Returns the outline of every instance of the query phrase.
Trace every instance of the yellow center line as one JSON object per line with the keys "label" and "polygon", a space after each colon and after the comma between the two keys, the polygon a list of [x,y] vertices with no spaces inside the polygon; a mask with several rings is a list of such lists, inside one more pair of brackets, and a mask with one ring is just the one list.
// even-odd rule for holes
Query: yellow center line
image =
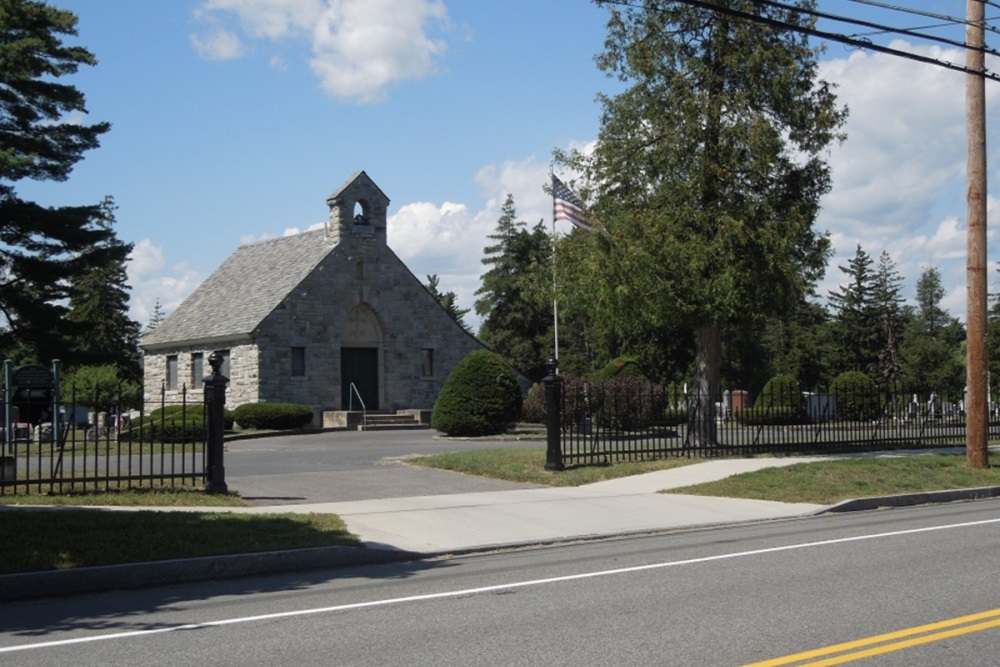
{"label": "yellow center line", "polygon": [[[1000,608],[965,616],[897,631],[791,655],[746,665],[743,667],[775,667],[797,663],[817,667],[839,664],[915,646],[1000,626]],[[829,656],[848,651],[854,652],[825,660],[807,663],[802,661]],[[968,624],[985,619],[995,619],[990,621],[973,625]],[[857,650],[878,644],[886,644],[865,650]],[[915,635],[926,635],[919,638]]]}

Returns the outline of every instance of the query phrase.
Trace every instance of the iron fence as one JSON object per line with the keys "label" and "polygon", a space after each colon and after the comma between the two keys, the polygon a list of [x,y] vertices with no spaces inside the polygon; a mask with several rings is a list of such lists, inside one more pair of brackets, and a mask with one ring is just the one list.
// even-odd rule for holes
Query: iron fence
{"label": "iron fence", "polygon": [[[558,443],[549,442],[548,468],[559,469],[564,465],[604,463],[674,457],[746,456],[760,454],[820,453],[965,445],[966,431],[964,397],[927,392],[911,392],[899,386],[854,386],[802,392],[796,387],[778,389],[754,398],[740,391],[726,391],[714,396],[704,396],[634,378],[618,378],[595,382],[559,378],[557,390],[548,392],[547,411],[557,408],[556,424],[550,424],[550,432],[558,435]],[[990,438],[1000,437],[1000,406],[991,403]],[[545,382],[553,385],[552,375]]]}
{"label": "iron fence", "polygon": [[[8,414],[14,414],[8,425],[0,425],[2,454],[0,458],[0,494],[35,493],[55,494],[143,487],[165,488],[201,484],[206,476],[206,441],[205,410],[200,391],[189,398],[186,388],[177,402],[167,401],[165,390],[147,413],[145,403],[139,410],[127,410],[124,397],[78,396],[74,389],[67,401],[56,406],[44,398],[19,400],[5,387],[3,397]],[[59,416],[54,421],[49,414],[57,408]]]}

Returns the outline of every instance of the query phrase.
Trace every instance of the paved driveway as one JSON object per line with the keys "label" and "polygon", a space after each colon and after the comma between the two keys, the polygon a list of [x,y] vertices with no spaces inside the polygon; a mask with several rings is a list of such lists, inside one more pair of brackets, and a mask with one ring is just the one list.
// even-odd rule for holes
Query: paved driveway
{"label": "paved driveway", "polygon": [[439,437],[436,431],[383,431],[361,432],[349,431],[243,440],[228,443],[225,459],[227,485],[254,505],[274,505],[362,500],[414,496],[465,493],[530,488],[534,485],[489,480],[448,472],[406,465],[400,461],[409,455],[503,447],[545,447],[544,441],[520,441],[451,440]]}

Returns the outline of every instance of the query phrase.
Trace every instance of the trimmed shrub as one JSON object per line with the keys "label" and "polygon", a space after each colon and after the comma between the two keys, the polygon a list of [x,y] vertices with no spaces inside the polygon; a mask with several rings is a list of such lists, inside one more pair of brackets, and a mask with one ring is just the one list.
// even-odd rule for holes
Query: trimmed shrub
{"label": "trimmed shrub", "polygon": [[311,423],[313,416],[313,410],[308,405],[285,403],[251,403],[238,406],[233,410],[234,420],[243,428],[253,429],[286,430],[303,428]]}
{"label": "trimmed shrub", "polygon": [[733,419],[742,425],[751,426],[774,425],[792,425],[804,423],[807,419],[799,408],[783,405],[774,405],[767,407],[759,405],[737,411],[733,415]]}
{"label": "trimmed shrub", "polygon": [[836,396],[838,418],[856,421],[870,421],[878,418],[880,411],[877,385],[873,379],[864,373],[856,371],[848,371],[839,375],[831,384],[830,392]]}
{"label": "trimmed shrub", "polygon": [[623,356],[615,359],[610,362],[601,369],[593,374],[592,379],[598,381],[619,377],[627,377],[644,378],[645,375],[636,358],[627,356]]}
{"label": "trimmed shrub", "polygon": [[770,379],[765,385],[762,391],[757,405],[762,408],[767,408],[780,406],[797,408],[801,407],[803,402],[801,388],[797,379],[790,375],[779,375]]}
{"label": "trimmed shrub", "polygon": [[621,374],[615,377],[593,383],[593,398],[592,405],[597,423],[604,428],[632,431],[663,423],[666,417],[667,402],[662,387],[639,376]]}
{"label": "trimmed shrub", "polygon": [[521,392],[515,372],[500,355],[486,350],[477,350],[468,354],[450,373],[436,400],[432,414],[432,427],[450,436],[474,436],[493,435],[505,432],[513,428],[521,414],[522,402]]}

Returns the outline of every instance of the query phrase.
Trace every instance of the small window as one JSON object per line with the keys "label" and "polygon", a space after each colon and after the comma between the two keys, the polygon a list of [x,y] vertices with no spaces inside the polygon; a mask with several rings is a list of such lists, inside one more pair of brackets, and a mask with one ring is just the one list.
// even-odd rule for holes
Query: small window
{"label": "small window", "polygon": [[204,362],[203,353],[192,353],[191,358],[191,387],[195,389],[202,388],[204,377]]}
{"label": "small window", "polygon": [[305,347],[291,347],[291,375],[294,377],[304,377],[306,374],[306,366]]}
{"label": "small window", "polygon": [[176,390],[178,387],[178,359],[177,355],[168,355],[166,361],[166,388],[169,390]]}
{"label": "small window", "polygon": [[421,350],[422,376],[434,376],[433,357],[434,350],[430,348],[425,348]]}

